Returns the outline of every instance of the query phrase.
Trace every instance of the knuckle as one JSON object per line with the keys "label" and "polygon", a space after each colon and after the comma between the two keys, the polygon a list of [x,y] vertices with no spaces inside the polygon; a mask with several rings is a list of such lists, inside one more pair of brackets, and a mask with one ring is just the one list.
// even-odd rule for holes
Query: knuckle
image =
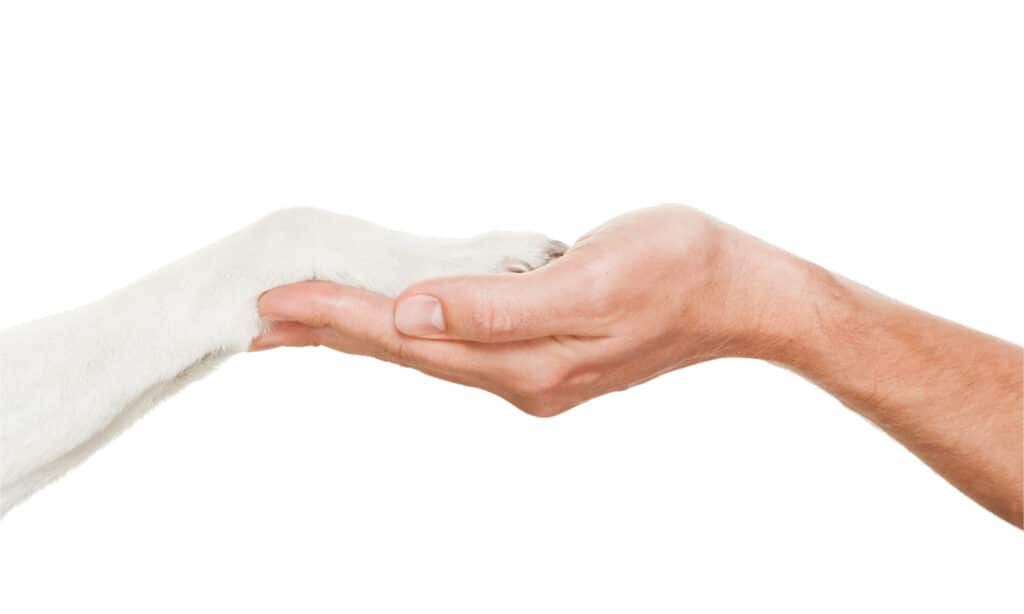
{"label": "knuckle", "polygon": [[594,368],[569,364],[562,361],[547,362],[521,376],[516,385],[514,404],[521,410],[529,415],[541,418],[553,417],[572,408],[582,400],[591,397],[594,386],[601,378],[600,370]]}
{"label": "knuckle", "polygon": [[319,347],[328,345],[324,332],[318,329],[314,329],[305,337],[305,345],[311,347]]}
{"label": "knuckle", "polygon": [[496,339],[512,331],[514,327],[511,318],[506,314],[496,309],[494,305],[489,302],[484,302],[476,307],[473,311],[471,316],[473,326],[480,338],[485,341],[489,340]]}
{"label": "knuckle", "polygon": [[560,414],[571,408],[571,405],[559,401],[540,398],[532,398],[523,400],[516,404],[519,409],[528,415],[539,418],[550,418]]}
{"label": "knuckle", "polygon": [[409,366],[415,363],[415,355],[409,343],[400,338],[395,338],[382,341],[381,345],[386,348],[385,353],[388,360],[397,364],[404,366]]}
{"label": "knuckle", "polygon": [[564,369],[558,368],[534,369],[522,379],[519,384],[521,392],[530,397],[544,397],[552,394],[558,391],[563,385],[567,379]]}

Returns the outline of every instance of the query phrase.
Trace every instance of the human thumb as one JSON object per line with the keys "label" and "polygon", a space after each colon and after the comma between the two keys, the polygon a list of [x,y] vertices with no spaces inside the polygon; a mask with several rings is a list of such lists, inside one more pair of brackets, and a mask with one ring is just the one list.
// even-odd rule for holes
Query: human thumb
{"label": "human thumb", "polygon": [[411,336],[444,339],[456,339],[481,342],[507,342],[563,334],[574,334],[580,325],[578,312],[572,302],[586,300],[575,286],[579,285],[567,273],[562,261],[557,261],[530,273],[454,277],[433,279],[413,285],[398,297],[395,304],[394,323],[399,332]]}

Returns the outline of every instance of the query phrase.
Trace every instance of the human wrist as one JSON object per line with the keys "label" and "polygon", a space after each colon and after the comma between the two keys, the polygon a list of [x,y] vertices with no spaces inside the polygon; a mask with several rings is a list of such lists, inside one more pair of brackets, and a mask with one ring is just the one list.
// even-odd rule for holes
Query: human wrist
{"label": "human wrist", "polygon": [[844,340],[850,330],[860,330],[868,324],[856,321],[863,318],[866,305],[877,297],[871,291],[816,264],[784,252],[776,266],[785,273],[771,290],[773,298],[765,301],[766,308],[761,323],[761,333],[758,353],[752,357],[769,361],[818,382],[831,379],[830,372],[838,367],[851,340]]}
{"label": "human wrist", "polygon": [[731,292],[733,326],[730,332],[735,341],[730,348],[730,356],[765,360],[799,372],[804,372],[825,353],[830,342],[828,330],[848,317],[851,311],[853,289],[846,280],[817,265],[749,235],[745,235],[736,241],[742,255],[734,266],[740,273],[734,276],[735,289]]}

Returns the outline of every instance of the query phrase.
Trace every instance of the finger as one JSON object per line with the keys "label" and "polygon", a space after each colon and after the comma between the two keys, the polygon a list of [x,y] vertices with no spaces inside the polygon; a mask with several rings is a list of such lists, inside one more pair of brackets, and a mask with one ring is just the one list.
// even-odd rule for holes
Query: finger
{"label": "finger", "polygon": [[[435,341],[404,336],[396,329],[393,320],[393,301],[385,296],[356,288],[325,282],[303,282],[272,289],[261,296],[258,304],[261,317],[275,322],[268,333],[275,330],[287,344],[324,345],[349,353],[369,355],[426,371],[453,374],[474,378],[495,372],[506,359],[491,348],[454,341]],[[264,340],[257,343],[262,348]]]}
{"label": "finger", "polygon": [[312,327],[296,322],[273,322],[268,329],[252,340],[249,351],[259,351],[271,349],[278,347],[300,347],[320,345],[321,341],[322,329]]}
{"label": "finger", "polygon": [[395,326],[406,335],[435,339],[456,339],[489,343],[525,340],[549,336],[585,334],[589,327],[590,303],[587,297],[587,287],[572,262],[572,251],[561,259],[531,273],[440,278],[417,283],[398,296],[394,316]]}
{"label": "finger", "polygon": [[265,292],[258,300],[258,312],[261,318],[273,322],[291,322],[317,328],[327,326],[339,328],[349,328],[353,324],[366,324],[356,321],[381,317],[390,303],[387,297],[361,289],[322,281],[308,281],[281,286]]}
{"label": "finger", "polygon": [[[280,347],[294,347],[325,346],[349,354],[373,356],[381,358],[382,350],[360,340],[346,336],[328,327],[314,327],[295,322],[273,322],[270,327],[251,342],[250,351],[262,351]],[[502,396],[502,389],[500,384],[496,386],[493,378],[484,376],[478,373],[460,372],[450,369],[445,369],[437,364],[419,363],[411,366],[428,375],[461,384],[486,389]],[[475,361],[476,366],[481,366],[480,361]]]}
{"label": "finger", "polygon": [[392,320],[393,302],[386,297],[355,288],[323,282],[305,282],[270,290],[259,301],[259,311],[265,318],[276,320],[264,336],[254,341],[254,349],[284,345],[323,345],[346,353],[366,355],[408,366],[439,378],[487,390],[530,412],[537,394],[547,394],[564,383],[565,366],[573,363],[586,341],[549,338],[489,344],[469,341],[421,339],[403,335],[397,331]]}

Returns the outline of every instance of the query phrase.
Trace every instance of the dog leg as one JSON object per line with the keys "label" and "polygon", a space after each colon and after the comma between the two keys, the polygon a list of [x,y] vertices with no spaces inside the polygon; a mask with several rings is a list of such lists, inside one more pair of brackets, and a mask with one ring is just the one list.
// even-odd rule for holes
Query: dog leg
{"label": "dog leg", "polygon": [[232,354],[244,351],[261,329],[255,302],[264,290],[283,284],[317,278],[344,283],[394,296],[411,283],[434,276],[525,271],[540,266],[561,253],[565,246],[539,235],[527,233],[492,233],[471,239],[434,239],[407,235],[349,217],[313,209],[289,209],[278,212],[95,303],[0,332],[0,515],[72,467],[126,428],[153,405],[204,374]]}

